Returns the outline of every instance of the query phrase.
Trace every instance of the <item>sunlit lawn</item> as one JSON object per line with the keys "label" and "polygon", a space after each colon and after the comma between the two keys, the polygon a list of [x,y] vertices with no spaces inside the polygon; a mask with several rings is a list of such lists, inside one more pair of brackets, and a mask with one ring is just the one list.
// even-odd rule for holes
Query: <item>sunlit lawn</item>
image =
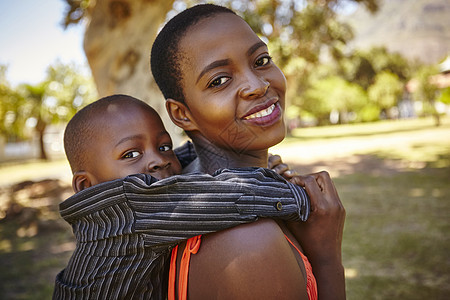
{"label": "sunlit lawn", "polygon": [[[300,129],[272,152],[281,154],[292,167],[304,172],[327,169],[332,175],[347,212],[343,246],[343,258],[346,270],[347,299],[448,299],[450,292],[450,119],[446,118],[440,128],[434,127],[431,119],[415,120],[358,125]],[[41,210],[38,221],[28,220],[22,214],[17,217],[0,221],[0,299],[50,299],[55,275],[66,263],[73,247],[73,242],[70,227],[61,221],[56,211],[58,202],[71,193],[67,185],[62,197],[49,201]],[[0,168],[0,178],[14,178],[11,169],[15,168],[23,175],[54,168],[55,173],[65,169],[65,160],[45,166],[33,164],[17,167],[9,166]],[[4,191],[0,196],[0,204],[8,198]],[[38,207],[37,203],[23,200],[19,203],[30,203],[30,206]],[[61,184],[66,185],[68,181],[64,180]]]}
{"label": "sunlit lawn", "polygon": [[[286,140],[281,148],[273,151],[289,158],[289,162],[299,169],[308,172],[326,169],[333,175],[338,190],[347,212],[343,246],[343,258],[346,270],[347,299],[449,299],[450,291],[450,120],[446,119],[442,127],[436,129],[431,119],[371,124],[301,129],[294,132],[294,136]],[[291,150],[291,144],[295,145],[296,151]]]}

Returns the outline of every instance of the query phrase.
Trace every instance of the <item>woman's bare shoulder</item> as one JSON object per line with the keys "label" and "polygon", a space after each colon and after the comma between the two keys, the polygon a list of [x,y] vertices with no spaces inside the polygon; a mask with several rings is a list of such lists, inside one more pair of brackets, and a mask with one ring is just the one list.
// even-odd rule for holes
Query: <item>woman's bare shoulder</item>
{"label": "woman's bare shoulder", "polygon": [[190,299],[220,298],[227,299],[303,299],[307,299],[305,280],[292,251],[286,240],[282,231],[276,222],[270,219],[263,219],[253,223],[242,225],[223,231],[203,236],[200,251],[191,258],[188,293]]}

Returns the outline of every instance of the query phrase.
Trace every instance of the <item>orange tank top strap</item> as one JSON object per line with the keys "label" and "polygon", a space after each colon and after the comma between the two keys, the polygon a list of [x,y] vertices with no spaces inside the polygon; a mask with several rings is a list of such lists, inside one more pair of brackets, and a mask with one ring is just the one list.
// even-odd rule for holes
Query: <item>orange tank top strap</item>
{"label": "orange tank top strap", "polygon": [[[187,298],[188,277],[189,273],[189,266],[191,254],[196,254],[200,248],[201,240],[201,235],[198,235],[187,240],[186,245],[181,259],[179,276],[178,289],[178,300],[186,300]],[[176,262],[178,249],[178,245],[173,248],[171,256],[170,265],[169,275],[168,292],[168,300],[173,300],[177,299],[175,295],[176,295],[176,291],[175,287],[176,283],[176,268],[177,270]]]}
{"label": "orange tank top strap", "polygon": [[[201,240],[201,235],[188,239],[181,259],[179,276],[178,293],[178,300],[187,300],[187,292],[189,268],[191,254],[196,254],[200,248]],[[307,278],[307,292],[309,300],[316,300],[318,299],[316,279],[313,274],[311,265],[306,257],[292,242],[287,236],[285,236],[288,242],[297,250],[301,257],[305,267]],[[175,286],[176,282],[176,263],[178,247],[176,245],[172,251],[170,266],[169,277],[168,300],[173,300],[177,299]]]}
{"label": "orange tank top strap", "polygon": [[285,235],[286,238],[289,243],[297,250],[301,257],[303,261],[305,267],[307,279],[307,289],[308,299],[311,300],[317,300],[318,298],[317,288],[317,284],[316,280],[312,271],[312,267],[309,261],[305,255],[301,252],[289,238]]}

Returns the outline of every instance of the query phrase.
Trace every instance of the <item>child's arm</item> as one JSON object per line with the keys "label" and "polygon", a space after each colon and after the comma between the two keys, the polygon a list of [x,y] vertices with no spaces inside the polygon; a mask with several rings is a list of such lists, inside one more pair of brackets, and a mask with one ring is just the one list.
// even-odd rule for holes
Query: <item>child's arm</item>
{"label": "child's arm", "polygon": [[[127,177],[123,179],[100,184],[84,190],[61,203],[60,212],[63,218],[74,226],[74,232],[80,242],[109,238],[125,234],[139,233],[145,235],[146,244],[150,246],[174,244],[193,236],[218,231],[241,224],[255,221],[260,217],[278,218],[291,221],[306,220],[309,213],[309,201],[303,188],[287,182],[277,174],[267,169],[222,170],[214,175],[201,174],[179,175],[157,181],[151,176],[140,174]],[[108,228],[104,230],[91,229],[89,235],[83,234],[87,229],[99,226],[104,223],[112,227],[119,223],[122,228]],[[93,218],[92,215],[103,213],[103,218]]]}

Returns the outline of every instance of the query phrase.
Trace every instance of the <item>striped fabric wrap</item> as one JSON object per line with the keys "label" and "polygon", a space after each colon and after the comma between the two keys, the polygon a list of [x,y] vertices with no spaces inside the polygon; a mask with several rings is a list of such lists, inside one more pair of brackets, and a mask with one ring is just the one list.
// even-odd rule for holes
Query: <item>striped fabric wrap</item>
{"label": "striped fabric wrap", "polygon": [[256,221],[260,217],[276,218],[289,221],[307,220],[310,210],[310,203],[304,189],[288,182],[271,170],[260,168],[247,168],[243,169],[222,169],[212,175],[200,174],[178,175],[158,181],[149,175],[142,174],[132,175],[122,179],[99,184],[77,193],[60,204],[60,214],[72,227],[77,243],[74,252],[65,269],[58,274],[56,279],[53,299],[165,299],[167,295],[167,282],[170,251],[175,244],[194,236],[218,231],[242,224]]}

